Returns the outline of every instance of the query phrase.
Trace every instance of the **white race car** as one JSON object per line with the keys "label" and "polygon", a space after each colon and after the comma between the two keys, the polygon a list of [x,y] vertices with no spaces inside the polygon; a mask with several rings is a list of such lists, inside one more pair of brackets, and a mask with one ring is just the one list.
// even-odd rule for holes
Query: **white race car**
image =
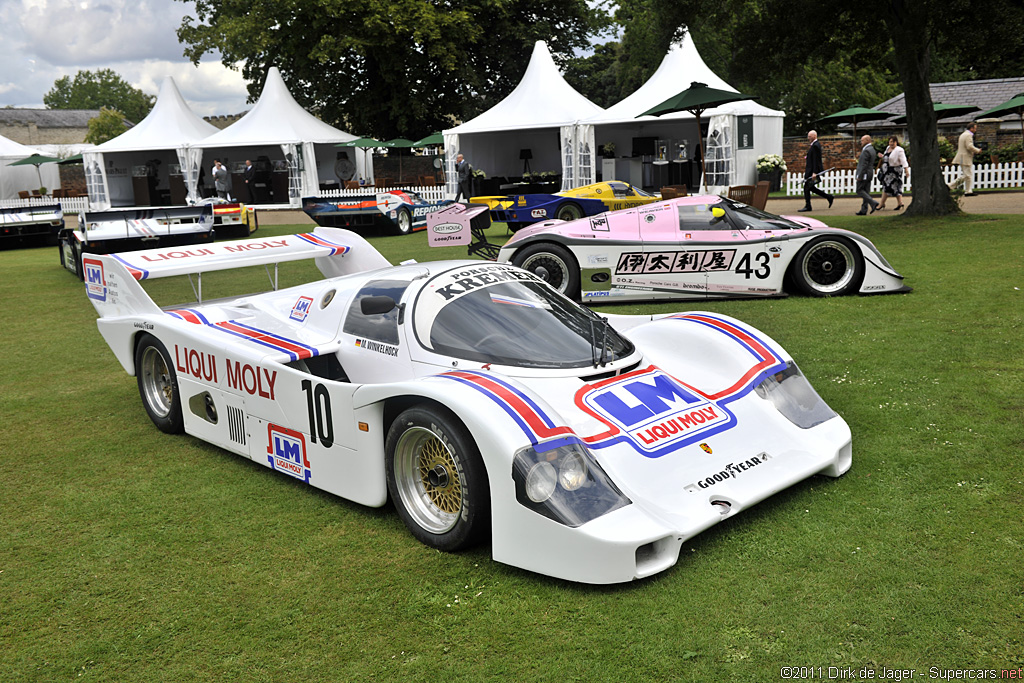
{"label": "white race car", "polygon": [[[389,496],[413,536],[435,548],[453,552],[489,536],[495,561],[587,584],[624,582],[654,574],[675,565],[684,540],[811,475],[841,476],[851,465],[851,433],[846,423],[823,402],[786,352],[764,334],[734,319],[706,312],[655,316],[598,315],[557,292],[535,275],[508,264],[454,261],[392,266],[361,237],[344,229],[317,228],[313,233],[84,257],[86,292],[99,313],[98,329],[126,371],[135,376],[144,407],[156,425],[166,432],[186,432],[307,483],[366,506],[383,506]],[[314,257],[325,280],[255,295],[161,308],[145,293],[142,282],[154,278],[294,260]]]}

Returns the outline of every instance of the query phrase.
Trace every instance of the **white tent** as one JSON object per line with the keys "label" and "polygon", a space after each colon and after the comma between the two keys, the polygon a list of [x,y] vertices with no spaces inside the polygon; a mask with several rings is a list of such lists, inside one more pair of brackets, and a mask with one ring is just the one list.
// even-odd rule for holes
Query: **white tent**
{"label": "white tent", "polygon": [[[640,115],[697,81],[718,89],[738,92],[706,66],[687,31],[682,40],[671,46],[658,69],[638,90],[604,111],[581,122],[580,127],[594,126],[597,145],[615,144],[617,159],[604,161],[604,180],[612,179],[610,174],[639,186],[652,186],[654,167],[693,159],[698,131],[695,117],[686,111],[656,117]],[[705,132],[704,151],[710,186],[723,187],[739,184],[752,184],[756,178],[756,156],[769,153],[781,154],[784,113],[767,108],[751,100],[743,100],[707,110],[702,117],[702,125]]]}
{"label": "white tent", "polygon": [[35,165],[8,166],[12,163],[30,156],[35,153],[43,153],[38,149],[26,146],[0,135],[0,200],[17,199],[19,191],[38,189],[42,186],[51,189],[59,186],[59,169],[55,163],[48,163],[40,165],[38,175]]}
{"label": "white tent", "polygon": [[[298,205],[303,195],[316,195],[319,191],[320,178],[347,180],[357,177],[372,178],[372,165],[364,167],[364,155],[355,153],[356,149],[340,150],[335,145],[358,137],[329,126],[303,109],[290,94],[278,69],[271,66],[261,95],[255,106],[239,121],[201,141],[195,146],[211,152],[210,156],[226,160],[232,175],[238,178],[246,159],[256,162],[258,191],[267,193],[256,197],[256,203],[268,203]],[[239,180],[235,180],[235,193],[248,200]]]}
{"label": "white tent", "polygon": [[593,136],[578,136],[575,122],[597,115],[603,110],[572,88],[561,75],[544,41],[537,41],[526,72],[517,87],[498,104],[471,120],[444,132],[448,182],[447,191],[453,195],[457,190],[457,178],[454,167],[456,154],[461,151],[473,167],[486,170],[490,176],[516,176],[521,174],[524,164],[519,151],[530,150],[530,168],[536,171],[562,169],[563,178],[593,177]]}
{"label": "white tent", "polygon": [[189,108],[171,77],[166,77],[163,82],[154,107],[142,121],[121,135],[84,152],[83,157],[90,204],[95,210],[118,206],[192,203],[198,198],[197,185],[201,162],[201,151],[195,152],[189,146],[216,132],[217,128],[203,120]]}

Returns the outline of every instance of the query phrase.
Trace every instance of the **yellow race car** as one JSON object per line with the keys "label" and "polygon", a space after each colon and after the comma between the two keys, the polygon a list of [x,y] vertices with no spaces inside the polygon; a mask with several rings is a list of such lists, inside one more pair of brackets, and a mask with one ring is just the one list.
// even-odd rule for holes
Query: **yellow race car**
{"label": "yellow race car", "polygon": [[474,197],[469,201],[489,205],[492,222],[505,222],[512,231],[536,222],[552,219],[569,221],[610,211],[634,207],[661,200],[660,195],[648,193],[622,181],[613,180],[588,185],[554,194],[527,194],[519,195]]}

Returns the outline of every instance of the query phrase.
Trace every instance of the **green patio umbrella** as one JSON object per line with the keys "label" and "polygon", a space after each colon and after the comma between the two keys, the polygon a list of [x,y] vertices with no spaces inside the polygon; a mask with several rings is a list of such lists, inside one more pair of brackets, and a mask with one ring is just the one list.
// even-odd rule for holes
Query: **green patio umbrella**
{"label": "green patio umbrella", "polygon": [[42,185],[41,174],[39,168],[41,164],[46,163],[58,162],[62,159],[41,155],[37,153],[34,153],[30,156],[11,163],[6,165],[11,166],[32,165],[36,167],[40,188]]}
{"label": "green patio umbrella", "polygon": [[1024,143],[1024,93],[1019,93],[1014,97],[1007,101],[999,105],[976,116],[975,118],[1001,117],[1010,114],[1017,114],[1021,123],[1022,143]]}
{"label": "green patio umbrella", "polygon": [[362,137],[336,144],[335,147],[354,148],[359,148],[364,150],[364,170],[367,166],[366,161],[366,151],[369,149],[383,146],[383,142],[371,138]]}
{"label": "green patio umbrella", "polygon": [[[962,116],[976,111],[981,108],[973,105],[967,105],[947,104],[936,101],[933,105],[937,120],[948,118]],[[907,121],[907,115],[903,114],[892,119],[890,123],[902,124]]]}
{"label": "green patio umbrella", "polygon": [[439,132],[436,132],[413,143],[412,147],[423,147],[441,145],[443,144],[443,134]]}
{"label": "green patio umbrella", "polygon": [[60,165],[65,165],[77,163],[83,163],[84,159],[82,154],[75,154],[75,155],[68,157],[57,162],[59,166]]}
{"label": "green patio umbrella", "polygon": [[702,132],[700,119],[704,111],[729,102],[757,99],[756,97],[735,92],[711,88],[703,83],[693,81],[689,87],[637,116],[659,116],[671,113],[686,111],[691,113],[695,116],[698,127],[698,134],[697,145],[701,152],[701,174],[704,181],[705,192],[707,190],[706,177],[704,171],[704,163],[705,155],[702,148]]}
{"label": "green patio umbrella", "polygon": [[818,119],[819,122],[827,121],[837,123],[844,122],[853,124],[853,141],[855,156],[856,154],[856,146],[858,142],[857,129],[858,122],[863,121],[886,119],[894,116],[894,114],[874,109],[870,109],[859,105],[855,105],[851,107]]}

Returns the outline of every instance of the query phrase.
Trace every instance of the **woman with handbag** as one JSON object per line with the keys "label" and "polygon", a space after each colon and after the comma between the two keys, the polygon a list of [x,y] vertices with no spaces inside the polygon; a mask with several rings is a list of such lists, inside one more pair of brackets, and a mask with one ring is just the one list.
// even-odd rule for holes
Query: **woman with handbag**
{"label": "woman with handbag", "polygon": [[884,209],[887,197],[892,196],[896,198],[898,203],[894,210],[900,210],[904,207],[902,187],[905,174],[908,165],[905,151],[900,147],[898,137],[892,134],[889,139],[889,145],[883,154],[880,168],[878,172],[878,178],[883,188],[879,209]]}

